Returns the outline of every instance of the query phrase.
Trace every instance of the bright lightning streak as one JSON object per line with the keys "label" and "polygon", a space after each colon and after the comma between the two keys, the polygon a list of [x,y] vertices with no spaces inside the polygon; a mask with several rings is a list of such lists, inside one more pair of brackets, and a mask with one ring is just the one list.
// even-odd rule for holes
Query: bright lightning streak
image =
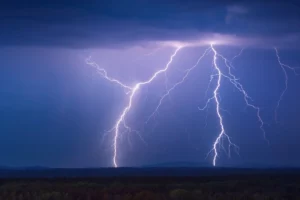
{"label": "bright lightning streak", "polygon": [[275,52],[276,54],[277,60],[281,68],[284,75],[285,81],[285,86],[282,92],[281,93],[275,109],[275,121],[278,122],[278,113],[277,113],[281,102],[283,98],[283,97],[286,92],[288,88],[288,79],[289,81],[288,75],[286,69],[289,69],[293,71],[295,75],[299,75],[296,70],[298,68],[293,68],[288,65],[287,65],[283,63],[282,63],[280,58],[279,53],[276,47],[274,47]]}
{"label": "bright lightning streak", "polygon": [[216,111],[219,119],[219,123],[221,130],[218,136],[213,145],[214,153],[213,163],[214,167],[216,164],[216,160],[218,155],[217,146],[219,144],[222,137],[225,136],[229,141],[230,142],[229,136],[225,133],[225,131],[223,123],[223,118],[221,114],[220,113],[220,104],[218,96],[219,95],[219,91],[221,84],[221,80],[222,74],[220,69],[218,65],[217,64],[217,55],[218,55],[216,51],[213,47],[213,45],[211,45],[211,47],[214,53],[213,63],[215,68],[217,71],[217,77],[218,77],[217,81],[217,85],[213,93],[214,93],[214,98],[216,105]]}
{"label": "bright lightning streak", "polygon": [[133,88],[130,95],[128,104],[123,111],[118,120],[116,123],[115,128],[114,142],[113,144],[114,148],[114,152],[113,161],[114,167],[118,167],[117,160],[117,156],[118,150],[117,145],[119,134],[120,124],[125,121],[124,120],[126,115],[131,108],[132,106],[133,99],[136,93],[142,85],[145,85],[151,83],[158,75],[167,71],[174,58],[177,54],[177,52],[183,47],[177,47],[177,48],[173,54],[171,56],[169,61],[164,68],[156,72],[151,78],[146,81],[137,83]]}
{"label": "bright lightning streak", "polygon": [[[208,153],[212,152],[214,153],[213,160],[213,164],[215,167],[218,154],[219,156],[218,149],[218,145],[225,149],[221,142],[222,142],[222,138],[226,138],[229,144],[228,149],[228,154],[230,157],[230,152],[231,146],[235,147],[236,152],[238,153],[239,147],[233,143],[228,135],[227,135],[224,127],[223,118],[221,111],[225,110],[221,108],[220,97],[220,92],[222,80],[222,77],[228,80],[238,91],[242,93],[245,102],[247,106],[253,108],[256,112],[257,117],[260,124],[260,128],[263,133],[265,140],[266,139],[264,127],[264,123],[260,115],[260,108],[250,103],[249,100],[253,101],[252,100],[245,90],[243,86],[233,74],[232,75],[231,69],[232,67],[230,62],[214,48],[213,44],[211,44],[211,49],[214,53],[213,58],[213,67],[217,73],[212,75],[210,81],[209,86],[213,79],[217,76],[217,84],[213,92],[213,96],[207,100],[205,105],[203,108],[199,108],[199,110],[206,110],[210,102],[214,100],[216,105],[216,112],[219,122],[220,131],[215,141],[214,140],[213,149]],[[224,74],[219,66],[217,62],[219,57],[221,59],[224,61],[225,65],[228,70],[228,75]]]}
{"label": "bright lightning streak", "polygon": [[213,145],[214,156],[213,159],[213,163],[214,167],[216,164],[216,160],[218,156],[217,144],[218,145],[220,145],[221,139],[224,137],[228,140],[229,144],[229,149],[231,145],[233,145],[237,147],[236,145],[232,143],[228,135],[226,134],[223,122],[223,118],[221,114],[220,102],[219,97],[219,90],[221,86],[222,75],[223,75],[217,63],[217,58],[219,54],[217,52],[211,44],[211,48],[214,53],[213,60],[213,65],[215,69],[217,72],[217,85],[214,90],[213,95],[214,93],[213,98],[209,99],[209,101],[214,100],[215,100],[216,106],[216,110],[219,121],[220,129],[221,129],[220,132]]}
{"label": "bright lightning streak", "polygon": [[146,85],[150,83],[159,75],[166,72],[171,64],[174,58],[182,47],[183,46],[178,46],[175,51],[171,56],[168,62],[164,68],[156,72],[147,80],[143,82],[140,82],[136,84],[132,87],[126,85],[117,80],[110,77],[108,77],[106,70],[105,70],[101,68],[95,63],[90,61],[90,58],[86,59],[86,63],[96,68],[99,73],[106,79],[109,81],[117,84],[125,89],[129,90],[128,94],[130,94],[129,96],[129,100],[127,105],[123,110],[116,122],[115,126],[110,131],[114,131],[113,146],[113,163],[114,167],[118,167],[117,156],[118,158],[118,140],[120,136],[120,129],[122,124],[124,126],[123,127],[129,131],[131,130],[129,126],[128,127],[125,121],[125,117],[132,107],[134,98],[141,86]]}

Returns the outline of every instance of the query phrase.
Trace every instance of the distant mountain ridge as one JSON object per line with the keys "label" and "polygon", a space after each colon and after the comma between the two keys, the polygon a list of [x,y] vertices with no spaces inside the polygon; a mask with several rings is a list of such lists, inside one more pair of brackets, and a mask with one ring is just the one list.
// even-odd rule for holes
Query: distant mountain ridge
{"label": "distant mountain ridge", "polygon": [[147,168],[150,167],[150,168],[154,167],[154,168],[158,167],[157,168],[165,167],[170,168],[187,167],[195,167],[199,168],[203,167],[207,168],[205,167],[212,167],[211,164],[202,162],[203,163],[199,162],[200,163],[194,162],[184,162],[179,161],[175,162],[170,162],[154,164],[150,165],[145,165],[141,167]]}
{"label": "distant mountain ridge", "polygon": [[50,169],[52,168],[41,166],[28,166],[24,167],[8,166],[0,166],[0,169],[5,170],[41,170],[46,169]]}

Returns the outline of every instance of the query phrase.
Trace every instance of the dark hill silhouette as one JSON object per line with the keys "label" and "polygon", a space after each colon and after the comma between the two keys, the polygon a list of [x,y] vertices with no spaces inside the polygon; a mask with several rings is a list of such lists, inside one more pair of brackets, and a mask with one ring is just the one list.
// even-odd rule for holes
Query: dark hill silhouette
{"label": "dark hill silhouette", "polygon": [[29,166],[23,167],[7,166],[0,166],[0,170],[4,169],[9,170],[39,170],[50,169],[49,167],[39,166]]}
{"label": "dark hill silhouette", "polygon": [[0,169],[0,178],[85,178],[108,177],[191,177],[214,176],[223,176],[261,174],[300,174],[300,170],[295,168],[269,169],[256,169],[234,168],[209,168],[201,167],[203,168],[195,167],[140,167],[138,168],[96,168],[70,169],[40,168],[36,169],[32,168],[20,169]]}
{"label": "dark hill silhouette", "polygon": [[184,167],[194,167],[192,168],[198,167],[196,168],[203,167],[212,167],[211,164],[207,163],[202,163],[198,162],[200,163],[194,162],[186,162],[178,161],[176,162],[171,162],[161,163],[149,165],[143,166],[145,168],[149,168],[147,167],[153,168],[158,167],[156,168],[165,167],[171,168]]}

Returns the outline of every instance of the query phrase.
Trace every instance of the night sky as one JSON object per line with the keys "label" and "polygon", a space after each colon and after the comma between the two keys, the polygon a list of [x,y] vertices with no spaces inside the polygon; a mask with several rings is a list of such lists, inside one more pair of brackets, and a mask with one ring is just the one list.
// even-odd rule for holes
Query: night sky
{"label": "night sky", "polygon": [[[225,128],[232,141],[241,148],[238,155],[232,148],[230,159],[220,147],[217,166],[245,166],[249,167],[266,166],[300,166],[300,120],[300,76],[296,76],[292,70],[286,69],[288,76],[288,88],[282,99],[278,111],[278,122],[275,121],[275,108],[285,86],[285,76],[277,60],[274,47],[277,47],[282,62],[294,68],[300,67],[300,4],[295,1],[252,1],[217,0],[213,1],[180,0],[124,0],[76,1],[53,1],[46,3],[39,1],[9,1],[0,6],[0,166],[98,167],[112,166],[113,145],[113,132],[105,134],[105,131],[111,129],[128,102],[128,97],[123,88],[106,80],[92,66],[85,64],[88,57],[107,70],[109,76],[131,85],[148,79],[156,71],[164,67],[175,50],[174,41],[191,45],[179,51],[166,75],[162,74],[150,84],[141,88],[134,99],[134,105],[126,117],[126,122],[133,130],[138,130],[143,140],[134,132],[121,134],[118,144],[118,162],[120,166],[141,166],[179,161],[201,163],[212,166],[212,155],[207,155],[220,131],[214,103],[210,104],[208,110],[200,111],[197,107],[203,107],[213,92],[216,82],[212,83],[205,96],[212,71],[213,52],[209,53],[190,74],[184,83],[171,92],[169,97],[164,100],[156,115],[146,124],[147,117],[154,111],[161,97],[166,91],[166,81],[169,88],[182,79],[185,70],[191,67],[209,46],[211,42],[216,42],[214,46],[220,53],[230,59],[237,55],[244,48],[241,55],[233,61],[234,68],[232,72],[236,75],[255,104],[261,108],[261,116],[264,120],[267,142],[261,132],[255,110],[246,107],[242,94],[224,79],[220,93]],[[220,67],[226,68],[220,59]]]}

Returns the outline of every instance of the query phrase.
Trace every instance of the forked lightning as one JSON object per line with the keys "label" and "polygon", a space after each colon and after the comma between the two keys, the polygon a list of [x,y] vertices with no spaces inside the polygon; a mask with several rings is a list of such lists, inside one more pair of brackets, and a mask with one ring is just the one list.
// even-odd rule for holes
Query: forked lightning
{"label": "forked lightning", "polygon": [[[202,59],[212,53],[213,73],[210,80],[209,87],[213,81],[217,81],[213,89],[212,96],[207,101],[204,107],[198,109],[201,110],[205,110],[210,103],[214,102],[216,115],[218,120],[219,132],[212,146],[213,146],[209,153],[213,153],[213,159],[212,163],[215,167],[220,149],[224,149],[226,153],[230,156],[232,146],[238,154],[239,147],[233,143],[226,131],[226,126],[224,123],[222,112],[225,111],[222,107],[220,99],[220,92],[222,88],[222,84],[223,80],[227,80],[242,94],[245,104],[255,110],[258,121],[260,125],[260,128],[267,142],[266,133],[264,129],[264,122],[261,116],[261,112],[260,108],[252,103],[253,101],[237,78],[232,72],[233,67],[232,64],[233,60],[240,56],[244,49],[230,60],[228,59],[217,51],[213,44],[211,44],[198,59],[195,64],[186,70],[185,70],[181,80],[168,89],[166,89],[166,92],[160,99],[157,106],[149,117],[147,122],[155,115],[165,99],[170,93],[181,85],[188,77],[191,72],[198,66],[199,66]],[[86,64],[87,64],[95,68],[100,75],[108,81],[118,85],[123,88],[128,97],[128,102],[118,117],[114,126],[110,131],[113,133],[113,157],[112,159],[114,168],[119,166],[118,159],[119,150],[118,145],[120,134],[122,134],[121,129],[129,132],[133,130],[126,124],[126,118],[131,109],[134,105],[134,99],[139,90],[145,85],[150,84],[159,76],[171,69],[172,62],[180,50],[184,48],[188,48],[188,46],[179,46],[177,45],[173,53],[164,67],[157,71],[147,80],[139,82],[132,86],[127,85],[116,79],[109,76],[106,70],[102,68],[95,62],[91,61],[91,57],[86,58]],[[277,48],[274,48],[275,50],[278,62],[283,72],[285,79],[285,87],[280,96],[275,111],[275,117],[277,120],[277,111],[284,94],[286,92],[288,85],[288,76],[286,70],[287,69],[293,70],[296,74],[296,68],[293,68],[281,62]],[[223,144],[224,138],[228,143],[227,151]],[[222,61],[225,67],[225,70],[219,66],[219,61]]]}

